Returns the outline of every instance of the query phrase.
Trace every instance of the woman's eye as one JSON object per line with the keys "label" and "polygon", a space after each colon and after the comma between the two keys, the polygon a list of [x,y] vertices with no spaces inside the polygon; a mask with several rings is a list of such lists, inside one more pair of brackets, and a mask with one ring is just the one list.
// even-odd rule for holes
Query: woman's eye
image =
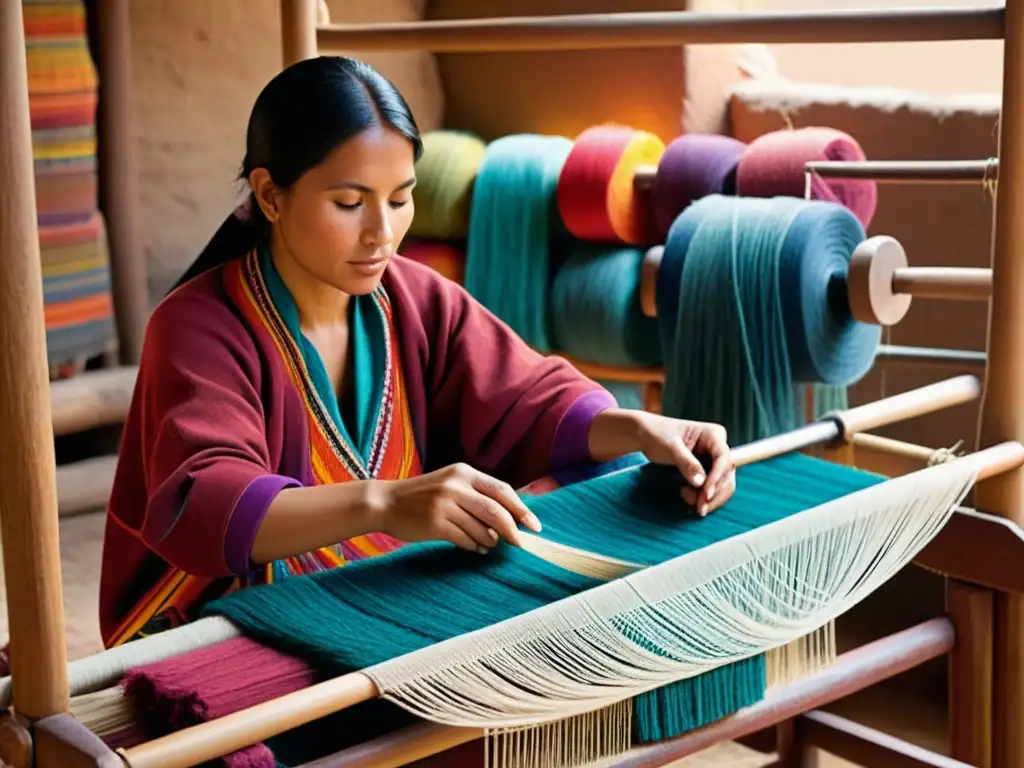
{"label": "woman's eye", "polygon": [[398,209],[404,207],[410,201],[404,200],[402,201],[391,201],[390,206],[394,209]]}
{"label": "woman's eye", "polygon": [[361,202],[351,203],[353,204],[348,204],[340,202],[336,202],[336,205],[341,208],[347,210],[356,210],[361,206]]}

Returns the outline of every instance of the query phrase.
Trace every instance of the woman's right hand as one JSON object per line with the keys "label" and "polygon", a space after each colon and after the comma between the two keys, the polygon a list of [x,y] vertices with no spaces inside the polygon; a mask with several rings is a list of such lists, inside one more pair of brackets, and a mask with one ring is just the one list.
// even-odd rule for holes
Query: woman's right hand
{"label": "woman's right hand", "polygon": [[511,486],[465,464],[455,464],[414,478],[383,483],[382,531],[405,542],[447,540],[464,549],[486,553],[502,539],[519,547],[517,522],[536,532],[540,530],[540,524]]}

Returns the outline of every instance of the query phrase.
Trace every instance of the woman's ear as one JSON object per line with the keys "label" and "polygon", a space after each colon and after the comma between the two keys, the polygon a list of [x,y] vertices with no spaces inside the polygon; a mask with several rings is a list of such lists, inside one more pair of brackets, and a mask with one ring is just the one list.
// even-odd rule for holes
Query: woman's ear
{"label": "woman's ear", "polygon": [[276,222],[279,216],[279,192],[268,171],[264,168],[256,168],[249,174],[249,182],[256,200],[266,219],[270,222]]}

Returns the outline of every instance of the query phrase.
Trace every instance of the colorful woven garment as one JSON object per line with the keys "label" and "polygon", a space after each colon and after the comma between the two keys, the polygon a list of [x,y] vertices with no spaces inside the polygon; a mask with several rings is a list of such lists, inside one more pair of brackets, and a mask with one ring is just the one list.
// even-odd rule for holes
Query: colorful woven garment
{"label": "colorful woven garment", "polygon": [[31,120],[48,353],[51,370],[79,364],[107,350],[115,338],[106,230],[102,214],[98,211],[96,117],[98,86],[96,71],[88,47],[85,6],[80,0],[23,0]]}

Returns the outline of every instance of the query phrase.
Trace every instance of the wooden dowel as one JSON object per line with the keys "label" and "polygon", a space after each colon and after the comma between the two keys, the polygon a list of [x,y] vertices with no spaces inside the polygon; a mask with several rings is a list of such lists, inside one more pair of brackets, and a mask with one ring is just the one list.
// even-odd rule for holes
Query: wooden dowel
{"label": "wooden dowel", "polygon": [[805,163],[805,171],[826,178],[857,179],[869,179],[886,184],[978,184],[990,180],[995,181],[998,177],[998,160],[994,158],[983,160],[939,161],[813,161]]}
{"label": "wooden dowel", "polygon": [[[602,764],[619,768],[657,768],[723,742],[732,741],[773,726],[790,718],[857,692],[948,653],[954,644],[954,630],[947,618],[936,618],[842,654],[823,671],[772,692],[765,699],[726,718],[668,741],[636,747],[620,757]],[[481,737],[483,731],[426,723],[346,749],[300,768],[386,768],[406,764],[397,760],[418,760]]]}
{"label": "wooden dowel", "polygon": [[[987,268],[933,267],[908,267],[902,246],[892,238],[877,235],[862,243],[852,255],[848,275],[834,278],[844,284],[850,309],[859,321],[893,326],[907,314],[912,297],[927,299],[946,299],[964,301],[988,301],[992,288],[992,270]],[[641,264],[640,303],[642,312],[649,317],[657,317],[656,285],[661,262],[664,256],[664,245],[648,249]]]}
{"label": "wooden dowel", "polygon": [[876,355],[876,365],[926,365],[940,367],[955,367],[967,372],[983,373],[986,363],[985,351],[932,348],[883,344],[878,347]]}
{"label": "wooden dowel", "polygon": [[0,327],[3,333],[0,354],[0,438],[4,445],[0,467],[0,536],[7,584],[19,586],[9,591],[7,603],[15,706],[21,714],[33,720],[62,712],[68,707],[65,634],[60,564],[54,444],[50,409],[41,270],[34,177],[22,3],[0,2],[0,128],[0,234]]}
{"label": "wooden dowel", "polygon": [[976,764],[964,762],[932,752],[922,747],[829,712],[815,710],[798,716],[795,720],[795,727],[800,744],[805,750],[819,748],[854,765],[890,768],[977,768]]}
{"label": "wooden dowel", "polygon": [[317,0],[280,0],[283,66],[287,67],[299,61],[316,57],[318,53],[316,27],[320,11]]}
{"label": "wooden dowel", "polygon": [[663,12],[634,12],[431,21],[360,25],[333,25],[317,29],[318,47],[327,50],[419,50],[435,52],[490,52],[564,50],[594,50],[639,47],[671,47],[700,44],[871,43],[1001,39],[1004,31],[1001,8],[960,8],[795,12],[791,11],[746,13]]}
{"label": "wooden dowel", "polygon": [[[1024,0],[1007,0],[1005,7],[1005,40],[1003,48],[1002,91],[998,150],[1000,178],[996,197],[992,263],[994,277],[989,315],[986,385],[980,420],[979,446],[983,447],[1009,440],[1024,440],[1024,300],[1024,186],[1024,4]],[[994,711],[992,757],[993,766],[1024,766],[1024,729],[1020,728],[1019,717],[1024,708],[1024,598],[1017,595],[997,595],[995,609]],[[1000,475],[977,485],[974,496],[977,506],[1006,517],[1018,524],[1024,523],[1024,474],[1020,470]]]}
{"label": "wooden dowel", "polygon": [[378,693],[374,683],[363,674],[357,672],[344,675],[183,730],[119,752],[129,768],[191,768],[349,707],[376,697]]}
{"label": "wooden dowel", "polygon": [[[992,158],[984,160],[936,161],[810,161],[804,164],[805,171],[825,178],[870,179],[883,184],[977,184],[998,179],[998,159]],[[647,190],[652,188],[657,175],[658,166],[653,165],[638,166],[634,174],[634,187],[639,190]]]}
{"label": "wooden dowel", "polygon": [[906,420],[928,413],[977,399],[981,393],[981,382],[977,377],[970,375],[961,375],[862,405],[850,408],[842,413],[842,422],[848,436],[855,433],[868,432],[890,423]]}
{"label": "wooden dowel", "polygon": [[118,338],[118,353],[121,364],[134,364],[139,361],[150,307],[147,263],[140,230],[139,166],[134,116],[133,69],[131,58],[131,37],[130,0],[98,0],[96,7],[98,38],[98,63],[100,88],[99,131],[100,188],[110,247],[110,265]]}
{"label": "wooden dowel", "polygon": [[967,301],[988,301],[991,294],[992,284],[992,270],[987,268],[929,267],[909,267],[896,270],[892,277],[891,289],[894,293],[910,295],[919,298]]}
{"label": "wooden dowel", "polygon": [[98,427],[122,423],[126,417],[133,394],[138,370],[134,365],[116,368],[87,371],[68,379],[55,381],[49,384],[53,432],[55,436],[67,435]]}
{"label": "wooden dowel", "polygon": [[991,744],[994,634],[994,595],[992,591],[948,578],[945,585],[946,610],[954,624],[957,640],[949,656],[949,739],[951,756],[978,768],[991,768]]}

